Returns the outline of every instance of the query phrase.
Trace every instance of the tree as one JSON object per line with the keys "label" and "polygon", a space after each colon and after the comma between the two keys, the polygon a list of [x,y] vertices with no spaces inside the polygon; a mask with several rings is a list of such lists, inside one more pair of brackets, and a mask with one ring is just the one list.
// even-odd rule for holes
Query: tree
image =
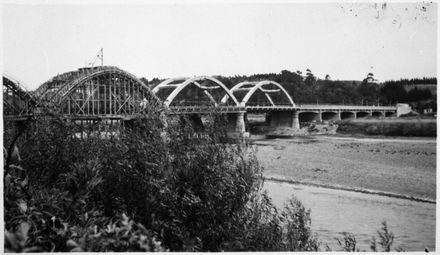
{"label": "tree", "polygon": [[371,83],[375,81],[374,76],[374,74],[370,72],[370,73],[367,74],[366,81],[370,83]]}
{"label": "tree", "polygon": [[305,82],[307,86],[312,86],[316,85],[316,78],[310,69],[307,69],[306,71],[306,75]]}
{"label": "tree", "polygon": [[148,78],[147,80],[145,77],[141,77],[140,79],[144,84],[148,86],[149,84]]}
{"label": "tree", "polygon": [[369,82],[367,78],[363,80],[363,81],[359,86],[357,90],[361,98],[361,104],[371,104],[375,102],[379,99],[379,88],[378,84],[371,82]]}
{"label": "tree", "polygon": [[401,102],[406,102],[408,96],[404,86],[396,83],[384,83],[386,84],[382,86],[380,90],[381,95],[385,98],[385,102],[388,104],[395,104]]}
{"label": "tree", "polygon": [[339,81],[323,80],[318,80],[317,85],[318,83],[317,97],[320,102],[330,104],[357,104],[359,96],[356,90],[356,86],[353,86],[352,84]]}

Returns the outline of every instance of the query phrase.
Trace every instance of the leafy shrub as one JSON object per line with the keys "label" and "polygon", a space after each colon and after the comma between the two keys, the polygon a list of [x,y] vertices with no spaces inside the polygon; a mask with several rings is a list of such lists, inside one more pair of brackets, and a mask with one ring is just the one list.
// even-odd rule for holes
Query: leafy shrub
{"label": "leafy shrub", "polygon": [[343,250],[341,251],[350,252],[359,252],[359,249],[356,247],[357,243],[356,239],[354,235],[350,233],[342,233],[343,237],[342,239],[338,238],[336,238],[336,242],[337,240],[339,247]]}
{"label": "leafy shrub", "polygon": [[292,251],[319,251],[319,244],[317,240],[317,237],[313,235],[310,229],[311,225],[310,210],[306,210],[299,200],[292,198],[284,208],[282,215],[287,225],[287,231],[286,235],[287,239],[287,246],[285,250]]}
{"label": "leafy shrub", "polygon": [[[377,231],[378,236],[379,238],[379,242],[376,241],[376,237],[373,236],[371,240],[370,247],[371,251],[378,252],[377,245],[378,244],[383,248],[382,252],[390,252],[394,239],[393,233],[388,230],[387,223],[383,220],[381,230]],[[343,237],[342,238],[336,238],[338,244],[342,251],[349,252],[359,252],[359,249],[356,247],[357,243],[356,236],[351,233],[342,233]],[[405,251],[399,247],[395,250],[399,252]]]}
{"label": "leafy shrub", "polygon": [[305,210],[302,204],[294,197],[287,201],[281,212],[275,207],[265,191],[256,193],[255,192],[243,211],[235,217],[234,223],[230,231],[232,239],[222,244],[222,250],[243,251],[319,251],[319,244],[316,236],[311,233],[310,226],[311,222],[310,217],[310,212]]}
{"label": "leafy shrub", "polygon": [[[384,252],[390,252],[391,250],[391,246],[394,240],[394,236],[392,232],[389,231],[387,225],[385,221],[383,221],[381,231],[377,231],[379,238],[379,244],[383,249]],[[372,251],[377,251],[377,246],[375,237],[372,237],[371,248]],[[401,249],[398,249],[398,251],[401,251]]]}
{"label": "leafy shrub", "polygon": [[[71,236],[77,240],[69,239],[66,244],[70,250],[78,252],[83,251],[106,252],[112,251],[123,252],[145,251],[149,252],[166,251],[156,237],[140,223],[136,223],[128,218],[124,213],[122,216],[113,223],[110,222],[105,228],[98,229],[97,227],[90,227],[85,230],[85,233],[81,233],[84,229],[77,231],[75,237]],[[78,238],[78,232],[82,235]]]}
{"label": "leafy shrub", "polygon": [[[43,116],[27,127],[26,138],[19,142],[23,161],[5,175],[5,226],[7,239],[5,248],[9,251],[159,251],[166,249],[173,251],[304,250],[318,250],[318,243],[310,231],[310,216],[296,199],[280,213],[266,194],[262,192],[262,172],[253,150],[244,143],[230,143],[225,137],[224,119],[216,114],[209,116],[202,133],[196,135],[190,119],[184,118],[174,122],[164,120],[160,111],[151,111],[145,118],[125,123],[120,130],[109,135],[78,128],[78,123],[55,116]],[[96,130],[105,130],[105,125],[93,124]]]}

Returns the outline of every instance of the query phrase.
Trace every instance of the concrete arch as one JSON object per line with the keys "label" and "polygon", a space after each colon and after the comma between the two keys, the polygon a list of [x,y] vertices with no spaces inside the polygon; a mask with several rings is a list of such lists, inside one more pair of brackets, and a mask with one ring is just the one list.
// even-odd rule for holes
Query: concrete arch
{"label": "concrete arch", "polygon": [[373,117],[382,117],[383,115],[383,113],[379,111],[373,111],[372,114]]}
{"label": "concrete arch", "polygon": [[298,117],[300,123],[307,122],[317,121],[321,121],[321,116],[320,112],[306,111],[308,112],[299,112]]}
{"label": "concrete arch", "polygon": [[184,81],[188,79],[188,78],[181,77],[179,78],[171,78],[164,81],[159,84],[153,88],[152,92],[155,94],[162,88],[171,87],[175,87],[179,85],[169,85],[172,83],[178,81]]}
{"label": "concrete arch", "polygon": [[[281,91],[287,98],[290,104],[290,106],[296,107],[296,105],[290,96],[287,92],[279,83],[272,81],[265,80],[265,81],[252,82],[248,81],[242,82],[237,84],[233,87],[231,88],[231,92],[234,93],[234,91],[245,90],[249,90],[241,101],[240,104],[244,106],[247,105],[248,102],[255,92],[259,90],[266,94],[267,99],[269,100],[272,105],[272,106],[276,106],[276,104],[272,99],[268,93]],[[278,88],[275,90],[267,90],[262,87],[269,84],[275,85]],[[242,88],[245,86],[252,86],[249,88]],[[225,100],[226,96],[225,98],[222,100]]]}
{"label": "concrete arch", "polygon": [[357,112],[356,114],[356,118],[365,118],[369,116],[370,115],[369,112],[365,112],[361,111],[362,112]]}
{"label": "concrete arch", "polygon": [[[190,85],[193,84],[201,89],[205,90],[205,93],[216,106],[220,103],[225,103],[226,101],[221,100],[220,102],[216,102],[208,90],[213,89],[221,88],[233,101],[236,106],[240,106],[237,100],[228,88],[221,82],[217,79],[213,77],[207,76],[197,76],[199,77],[187,78],[175,78],[169,79],[161,83],[153,89],[153,93],[157,94],[160,89],[167,88],[174,88],[174,90],[168,95],[164,101],[165,106],[170,106],[170,105],[180,92]],[[208,80],[214,82],[218,87],[205,87],[198,82],[204,80]],[[170,84],[180,80],[184,80],[184,83],[174,84]]]}
{"label": "concrete arch", "polygon": [[356,116],[355,112],[341,112],[341,120],[348,119],[352,119],[356,118]]}
{"label": "concrete arch", "polygon": [[322,114],[321,116],[322,120],[326,121],[333,120],[339,120],[339,113],[337,112],[327,111],[320,113]]}
{"label": "concrete arch", "polygon": [[385,113],[385,117],[390,117],[396,114],[394,113],[396,112],[387,111]]}

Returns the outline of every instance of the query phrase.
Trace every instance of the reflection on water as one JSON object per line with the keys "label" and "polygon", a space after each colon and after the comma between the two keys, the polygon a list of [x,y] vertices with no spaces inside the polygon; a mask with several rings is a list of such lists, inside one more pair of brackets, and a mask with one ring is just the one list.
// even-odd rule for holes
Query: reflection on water
{"label": "reflection on water", "polygon": [[264,185],[276,206],[282,207],[287,199],[293,194],[302,202],[305,207],[311,209],[312,228],[322,242],[327,244],[334,250],[338,249],[336,237],[340,238],[342,232],[349,232],[355,234],[359,249],[369,251],[372,235],[378,240],[377,232],[381,227],[381,222],[386,220],[389,229],[395,236],[392,250],[400,247],[407,251],[423,251],[427,246],[431,252],[435,249],[435,204],[425,203],[376,195],[345,191],[275,182],[266,181]]}

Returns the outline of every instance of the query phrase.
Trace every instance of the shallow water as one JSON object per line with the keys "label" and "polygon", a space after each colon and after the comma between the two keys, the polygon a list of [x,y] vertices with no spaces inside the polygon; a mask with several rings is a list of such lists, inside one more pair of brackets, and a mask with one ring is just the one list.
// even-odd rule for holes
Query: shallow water
{"label": "shallow water", "polygon": [[334,250],[339,250],[335,238],[342,238],[341,232],[349,232],[355,235],[357,242],[357,247],[361,250],[370,251],[370,243],[373,235],[378,242],[377,230],[381,229],[381,222],[385,220],[389,229],[394,235],[394,242],[392,246],[392,251],[399,247],[407,251],[424,251],[426,246],[431,251],[435,251],[435,204],[425,203],[390,197],[337,190],[293,184],[266,181],[264,185],[276,206],[282,207],[285,201],[294,194],[303,204],[307,208],[311,209],[312,230],[317,233],[320,241],[327,244]]}

